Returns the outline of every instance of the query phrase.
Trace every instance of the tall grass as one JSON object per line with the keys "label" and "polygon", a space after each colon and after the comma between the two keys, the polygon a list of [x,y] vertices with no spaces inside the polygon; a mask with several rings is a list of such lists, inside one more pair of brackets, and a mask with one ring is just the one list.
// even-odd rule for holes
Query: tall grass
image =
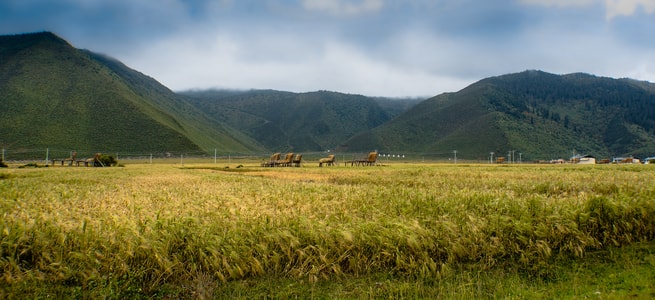
{"label": "tall grass", "polygon": [[556,257],[584,257],[587,251],[651,240],[655,237],[655,190],[652,173],[647,166],[523,166],[409,165],[366,168],[313,168],[255,169],[238,173],[199,168],[182,168],[164,165],[146,166],[135,165],[124,168],[94,169],[80,168],[8,169],[0,184],[0,283],[9,286],[30,283],[52,284],[90,289],[99,285],[119,290],[153,295],[164,286],[192,285],[195,292],[207,292],[209,282],[265,277],[300,278],[315,282],[346,276],[385,273],[403,278],[439,278],[451,275],[461,264],[474,265],[479,271],[494,270],[510,264],[519,268],[527,275],[545,279],[556,275],[550,263]]}

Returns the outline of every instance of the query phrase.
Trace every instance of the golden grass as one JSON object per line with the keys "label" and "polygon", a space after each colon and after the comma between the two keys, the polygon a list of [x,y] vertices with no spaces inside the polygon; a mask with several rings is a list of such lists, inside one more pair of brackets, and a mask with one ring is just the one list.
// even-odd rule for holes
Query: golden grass
{"label": "golden grass", "polygon": [[652,239],[655,235],[655,191],[651,166],[429,165],[409,164],[362,168],[346,167],[261,168],[254,166],[224,169],[207,164],[181,165],[129,165],[124,168],[77,168],[15,169],[4,170],[0,188],[0,269],[5,285],[32,280],[79,284],[116,279],[141,285],[146,292],[162,284],[214,279],[223,281],[269,275],[317,280],[348,274],[358,275],[383,272],[412,277],[446,276],[455,265],[474,262],[484,271],[509,263],[520,264],[526,273],[549,277],[549,261],[556,255],[583,257],[588,250]]}

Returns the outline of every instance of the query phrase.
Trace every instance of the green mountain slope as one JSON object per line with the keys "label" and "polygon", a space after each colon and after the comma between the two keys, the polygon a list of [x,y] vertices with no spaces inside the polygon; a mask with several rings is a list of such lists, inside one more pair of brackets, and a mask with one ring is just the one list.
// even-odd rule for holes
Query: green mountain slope
{"label": "green mountain slope", "polygon": [[93,151],[150,151],[213,151],[214,148],[245,152],[260,149],[253,141],[222,126],[217,122],[208,118],[153,79],[128,68],[115,60],[87,51],[75,49],[65,41],[50,32],[0,37],[0,145],[5,148],[15,149],[26,148],[44,148],[75,149]]}
{"label": "green mountain slope", "polygon": [[220,119],[230,126],[246,133],[272,151],[317,151],[336,148],[343,141],[360,132],[369,130],[390,120],[393,116],[416,102],[404,99],[400,100],[376,99],[362,96],[323,91],[307,93],[295,93],[268,90],[238,91],[198,91],[185,93],[191,103],[216,119]]}
{"label": "green mountain slope", "polygon": [[250,153],[267,151],[320,151],[330,149],[353,152],[376,150],[389,153],[411,153],[444,157],[457,151],[459,158],[486,160],[493,151],[496,156],[507,156],[508,152],[520,153],[524,160],[566,158],[574,153],[589,154],[602,158],[633,155],[639,157],[655,155],[655,84],[628,79],[613,79],[584,74],[555,75],[539,71],[528,71],[483,79],[456,93],[445,93],[424,101],[413,99],[396,100],[330,92],[293,93],[267,90],[237,91],[198,91],[176,94],[154,80],[109,57],[73,47],[51,32],[0,37],[0,147],[7,149],[40,149],[49,148],[101,152],[199,152],[212,153],[214,149],[224,152]]}
{"label": "green mountain slope", "polygon": [[432,98],[412,108],[386,124],[351,138],[347,143],[351,152],[375,148],[381,151],[398,151],[440,154],[458,151],[458,156],[473,159],[486,159],[492,151],[498,156],[505,156],[510,151],[522,154],[525,159],[544,159],[568,157],[574,152],[604,157],[631,155],[646,156],[655,154],[655,96],[653,84],[631,80],[605,78],[584,74],[555,75],[539,71],[528,71],[484,79],[456,93],[443,94]]}

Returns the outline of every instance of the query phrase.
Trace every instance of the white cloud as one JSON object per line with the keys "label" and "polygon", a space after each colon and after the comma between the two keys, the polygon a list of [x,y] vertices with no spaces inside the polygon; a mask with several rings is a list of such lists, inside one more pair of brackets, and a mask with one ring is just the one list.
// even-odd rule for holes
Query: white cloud
{"label": "white cloud", "polygon": [[633,69],[626,72],[625,77],[631,78],[639,80],[643,80],[651,82],[655,82],[655,61],[651,61],[650,64],[645,62],[637,65]]}
{"label": "white cloud", "polygon": [[530,5],[538,5],[550,7],[576,7],[592,5],[596,0],[519,0],[520,3]]}
{"label": "white cloud", "polygon": [[472,82],[449,76],[442,76],[419,68],[369,55],[354,47],[334,41],[327,44],[325,54],[319,64],[320,68],[311,72],[318,74],[313,83],[317,89],[326,89],[375,96],[389,96],[393,97],[410,96],[431,96],[446,91],[459,90]]}
{"label": "white cloud", "polygon": [[[608,21],[620,16],[632,16],[638,11],[640,7],[648,14],[652,14],[655,13],[655,0],[604,0],[605,7],[606,11],[606,18]],[[603,0],[518,0],[519,3],[527,5],[536,5],[548,7],[558,7],[562,8],[569,7],[585,7],[601,3]]]}
{"label": "white cloud", "polygon": [[[615,5],[626,12],[615,16],[634,14],[642,9],[647,12],[654,10],[637,0],[514,0],[526,5],[542,6],[557,10],[572,9],[574,14],[563,13],[557,22],[530,22],[523,20],[519,30],[499,33],[490,28],[453,33],[445,22],[430,22],[436,19],[471,15],[451,6],[447,16],[435,7],[411,11],[415,22],[404,21],[371,23],[366,28],[356,27],[362,22],[335,22],[329,18],[318,18],[299,27],[296,19],[289,21],[278,9],[253,21],[251,14],[238,11],[239,6],[230,6],[230,0],[221,0],[221,4],[202,13],[199,20],[191,16],[177,16],[174,11],[153,11],[169,20],[176,20],[177,25],[139,43],[120,43],[108,40],[117,46],[110,51],[90,45],[85,46],[117,57],[129,66],[155,78],[173,90],[200,88],[272,89],[300,92],[327,90],[376,96],[427,96],[456,91],[482,78],[531,69],[538,69],[555,73],[585,72],[612,77],[628,77],[653,81],[655,61],[651,58],[650,45],[635,44],[631,38],[635,28],[604,26],[603,9],[607,3],[608,12]],[[339,16],[353,16],[368,13],[406,12],[388,8],[397,4],[381,0],[301,0],[302,9]],[[545,10],[530,8],[529,16],[538,16]],[[427,4],[430,0],[406,0],[414,4]],[[479,31],[494,37],[480,38]],[[137,7],[135,11],[143,11],[144,7]],[[184,11],[187,6],[175,7]],[[165,0],[174,3],[182,0]]]}
{"label": "white cloud", "polygon": [[356,15],[375,12],[379,11],[384,5],[383,0],[362,0],[358,1],[346,0],[303,0],[302,3],[305,9],[313,11],[322,11],[337,15]]}
{"label": "white cloud", "polygon": [[[198,88],[272,89],[296,92],[305,92],[319,90],[327,90],[371,96],[403,97],[408,96],[432,96],[447,91],[457,91],[474,81],[436,73],[398,62],[387,61],[382,58],[372,56],[358,48],[334,39],[325,40],[320,42],[295,42],[293,46],[288,45],[292,39],[279,35],[280,44],[272,43],[270,37],[260,36],[243,37],[226,33],[218,33],[211,38],[187,35],[167,38],[128,56],[120,58],[129,66],[154,77],[166,86],[174,90],[184,90]],[[282,59],[278,59],[271,53],[290,51],[295,48],[294,53],[286,53]],[[253,59],[258,54],[252,49],[252,45],[258,45],[263,54]],[[297,59],[286,59],[289,55],[293,56]],[[171,59],[170,53],[174,53],[174,59]]]}
{"label": "white cloud", "polygon": [[605,0],[607,10],[606,17],[608,21],[616,17],[621,16],[629,16],[634,15],[637,11],[639,7],[642,7],[644,11],[648,14],[653,14],[655,11],[655,0]]}

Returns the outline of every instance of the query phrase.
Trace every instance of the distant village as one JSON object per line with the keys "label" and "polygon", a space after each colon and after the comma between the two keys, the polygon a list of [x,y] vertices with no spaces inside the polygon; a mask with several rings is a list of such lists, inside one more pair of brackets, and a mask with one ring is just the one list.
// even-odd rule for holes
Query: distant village
{"label": "distant village", "polygon": [[649,157],[642,159],[630,156],[628,157],[615,157],[611,159],[598,159],[591,155],[573,155],[568,161],[563,159],[551,160],[547,163],[556,164],[572,163],[575,164],[642,164],[646,164],[655,163],[655,156]]}

